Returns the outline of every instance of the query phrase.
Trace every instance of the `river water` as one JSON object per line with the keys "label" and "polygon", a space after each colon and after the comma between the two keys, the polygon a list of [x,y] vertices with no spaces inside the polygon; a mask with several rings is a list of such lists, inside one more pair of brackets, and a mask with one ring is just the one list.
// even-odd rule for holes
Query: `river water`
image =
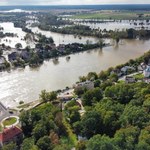
{"label": "river water", "polygon": [[[40,94],[41,90],[45,89],[49,91],[61,89],[65,88],[67,86],[71,86],[77,81],[79,76],[85,75],[91,71],[99,73],[101,70],[105,70],[111,66],[115,66],[119,64],[127,62],[131,58],[133,59],[138,57],[142,55],[142,54],[150,49],[150,40],[124,40],[117,46],[106,47],[102,49],[96,49],[70,55],[70,59],[69,61],[64,57],[59,57],[58,61],[54,60],[45,61],[41,67],[34,69],[27,67],[24,69],[17,69],[10,72],[0,72],[0,101],[7,107],[13,107],[19,105],[19,101],[30,102],[38,99]],[[86,37],[82,37],[82,39],[75,38],[71,35],[65,35],[55,34],[43,31],[42,33],[54,37],[54,41],[58,44],[62,39],[66,44],[75,40],[85,43],[87,39],[89,39],[94,42],[96,39]],[[34,30],[37,31],[36,27]]]}
{"label": "river water", "polygon": [[99,72],[108,68],[125,62],[132,58],[135,58],[140,56],[150,48],[150,40],[146,41],[133,40],[127,41],[129,40],[124,40],[121,45],[112,47],[107,47],[102,50],[98,49],[88,51],[81,53],[70,55],[71,59],[67,62],[66,57],[59,58],[58,62],[53,60],[45,61],[43,65],[36,69],[32,69],[28,67],[24,69],[17,69],[10,72],[0,72],[0,101],[4,103],[8,107],[12,107],[18,105],[19,101],[23,100],[24,102],[28,102],[32,101],[37,100],[39,96],[38,96],[41,90],[45,89],[49,91],[54,90],[65,88],[66,86],[70,86],[77,81],[79,76],[85,75],[91,71]]}

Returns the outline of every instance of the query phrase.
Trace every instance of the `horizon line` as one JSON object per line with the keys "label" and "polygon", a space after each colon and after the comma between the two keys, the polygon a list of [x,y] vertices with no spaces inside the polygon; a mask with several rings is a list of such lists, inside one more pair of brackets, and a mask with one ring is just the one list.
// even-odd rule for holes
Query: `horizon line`
{"label": "horizon line", "polygon": [[47,4],[49,5],[43,4],[36,4],[38,5],[32,4],[26,4],[12,5],[0,5],[0,7],[7,6],[94,6],[98,5],[96,6],[103,5],[150,5],[150,3],[141,3],[143,4],[138,3],[134,4],[136,3],[129,4],[121,3],[117,3],[111,4],[105,3],[107,4],[74,4],[76,5],[72,4],[73,5],[67,4]]}

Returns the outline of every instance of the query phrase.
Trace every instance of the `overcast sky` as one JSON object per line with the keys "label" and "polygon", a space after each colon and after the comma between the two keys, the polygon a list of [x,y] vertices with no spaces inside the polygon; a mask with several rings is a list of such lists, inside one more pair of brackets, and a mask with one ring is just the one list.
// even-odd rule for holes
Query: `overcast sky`
{"label": "overcast sky", "polygon": [[150,4],[150,0],[0,0],[0,5],[80,5],[97,4]]}

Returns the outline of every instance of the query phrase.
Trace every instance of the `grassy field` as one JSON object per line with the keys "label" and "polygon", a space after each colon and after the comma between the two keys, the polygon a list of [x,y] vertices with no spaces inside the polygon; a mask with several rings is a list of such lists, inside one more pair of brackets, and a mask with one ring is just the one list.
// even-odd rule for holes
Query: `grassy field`
{"label": "grassy field", "polygon": [[2,122],[4,126],[8,126],[13,124],[16,123],[17,119],[15,117],[11,117],[7,119]]}
{"label": "grassy field", "polygon": [[[122,11],[100,11],[98,12],[94,12],[84,13],[73,16],[72,17],[72,18],[77,19],[111,19],[120,20],[127,19],[125,20],[140,19],[150,19],[150,12],[138,11],[140,12],[136,11],[138,12]],[[144,14],[140,17],[139,18],[139,14]]]}

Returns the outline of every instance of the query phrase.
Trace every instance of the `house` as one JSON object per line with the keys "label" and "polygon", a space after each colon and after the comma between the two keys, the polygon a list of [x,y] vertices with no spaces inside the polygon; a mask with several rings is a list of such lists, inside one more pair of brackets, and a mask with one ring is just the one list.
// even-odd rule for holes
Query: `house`
{"label": "house", "polygon": [[132,76],[126,76],[125,79],[125,83],[135,83],[135,78]]}
{"label": "house", "polygon": [[54,44],[50,44],[51,49],[54,50],[56,49],[56,44],[52,43]]}
{"label": "house", "polygon": [[74,85],[73,84],[74,89],[83,88],[87,88],[85,89],[89,90],[94,88],[94,82],[88,80],[88,81],[78,83]]}
{"label": "house", "polygon": [[125,74],[129,71],[134,71],[136,69],[133,67],[129,66],[125,66],[121,68],[121,72],[124,74]]}
{"label": "house", "polygon": [[145,63],[141,63],[138,67],[138,71],[142,71],[146,69],[147,65]]}
{"label": "house", "polygon": [[20,56],[24,61],[28,61],[30,57],[30,53],[26,51],[22,51],[20,54]]}
{"label": "house", "polygon": [[18,145],[20,144],[23,138],[23,133],[21,129],[19,127],[15,126],[13,127],[4,129],[0,134],[0,144],[1,148],[4,144],[7,144],[13,141],[14,142]]}
{"label": "house", "polygon": [[124,74],[118,69],[115,69],[111,71],[110,74],[110,75],[115,74],[117,74],[118,77],[120,77]]}
{"label": "house", "polygon": [[145,78],[149,78],[150,76],[150,65],[147,65],[147,66],[143,73]]}
{"label": "house", "polygon": [[19,58],[19,53],[17,52],[12,52],[12,53],[8,55],[8,60],[11,62],[17,60],[18,56]]}
{"label": "house", "polygon": [[65,45],[63,44],[59,44],[59,46],[57,46],[57,50],[60,52],[64,52],[65,48]]}
{"label": "house", "polygon": [[71,100],[74,96],[74,90],[73,89],[69,89],[67,90],[66,90],[58,94],[57,98],[58,98],[63,101],[67,101]]}

